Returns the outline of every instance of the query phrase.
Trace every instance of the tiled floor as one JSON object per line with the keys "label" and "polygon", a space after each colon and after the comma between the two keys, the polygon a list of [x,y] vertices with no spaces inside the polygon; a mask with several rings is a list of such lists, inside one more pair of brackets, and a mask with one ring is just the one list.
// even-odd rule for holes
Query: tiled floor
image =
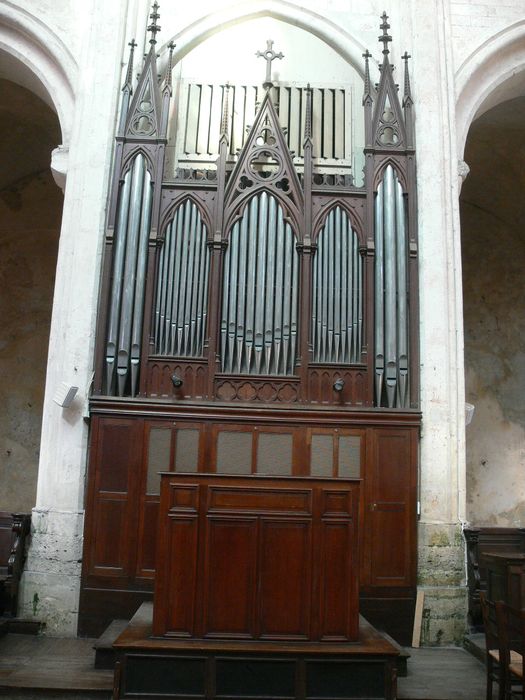
{"label": "tiled floor", "polygon": [[[95,670],[93,666],[94,653],[92,648],[93,640],[83,639],[61,639],[10,634],[0,639],[0,696],[8,698],[45,698],[49,700],[72,698],[79,700],[105,700],[111,698],[112,671]],[[409,650],[411,655],[408,664],[408,677],[398,679],[398,698],[408,700],[485,700],[485,673],[482,664],[461,648],[424,648]]]}

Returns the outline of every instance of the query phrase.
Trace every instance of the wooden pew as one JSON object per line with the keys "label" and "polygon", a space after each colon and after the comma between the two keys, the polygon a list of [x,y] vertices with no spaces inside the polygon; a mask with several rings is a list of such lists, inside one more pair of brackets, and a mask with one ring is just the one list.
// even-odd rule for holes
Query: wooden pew
{"label": "wooden pew", "polygon": [[30,532],[30,522],[31,518],[30,514],[18,513],[14,514],[0,511],[0,617],[5,618],[13,618],[17,616],[18,594],[18,589],[25,559],[25,549],[26,539]]}

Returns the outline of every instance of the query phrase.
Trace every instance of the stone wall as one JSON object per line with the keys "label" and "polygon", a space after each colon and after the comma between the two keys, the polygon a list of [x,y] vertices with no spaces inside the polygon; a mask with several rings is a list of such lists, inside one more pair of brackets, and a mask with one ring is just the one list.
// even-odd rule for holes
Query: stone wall
{"label": "stone wall", "polygon": [[4,167],[0,176],[0,344],[0,404],[3,410],[0,425],[0,510],[30,512],[35,503],[46,364],[62,204],[62,194],[53,180],[49,166],[52,149],[59,143],[60,133],[56,117],[40,99],[28,91],[6,80],[0,80],[0,131],[11,135],[0,143],[0,161],[10,167]]}
{"label": "stone wall", "polygon": [[525,465],[525,286],[522,278],[525,265],[525,237],[522,229],[525,216],[525,145],[525,98],[519,98],[494,108],[475,121],[470,130],[465,156],[471,172],[462,188],[461,205],[464,295],[466,384],[467,400],[476,406],[473,422],[467,429],[467,518],[475,526],[525,527],[525,481],[523,477]]}

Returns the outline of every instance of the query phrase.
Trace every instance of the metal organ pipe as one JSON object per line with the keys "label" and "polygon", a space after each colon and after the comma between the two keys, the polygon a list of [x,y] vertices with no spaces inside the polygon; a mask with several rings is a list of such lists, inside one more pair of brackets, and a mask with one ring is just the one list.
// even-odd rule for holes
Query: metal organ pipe
{"label": "metal organ pipe", "polygon": [[379,184],[375,204],[375,240],[376,250],[375,273],[375,371],[376,404],[391,407],[406,407],[408,398],[408,356],[407,251],[405,202],[401,185],[393,167],[389,165],[385,170],[383,181]]}
{"label": "metal organ pipe", "polygon": [[145,169],[145,161],[143,155],[138,155],[135,160],[132,170],[131,198],[127,232],[127,242],[124,269],[122,302],[117,353],[117,370],[118,392],[121,397],[125,394],[130,366],[130,350],[132,317],[135,292],[136,269],[138,253],[140,224],[141,220]]}
{"label": "metal organ pipe", "polygon": [[383,392],[385,352],[384,343],[384,251],[383,228],[383,183],[380,182],[375,202],[375,249],[376,253],[375,266],[375,378],[376,400],[377,404],[381,406],[381,399]]}
{"label": "metal organ pipe", "polygon": [[155,318],[154,336],[156,354],[178,357],[202,357],[206,329],[207,311],[207,289],[209,265],[209,257],[206,243],[207,231],[197,207],[191,200],[187,200],[175,210],[173,219],[167,228],[164,243],[159,254],[154,318]]}
{"label": "metal organ pipe", "polygon": [[298,262],[294,236],[290,226],[285,222],[283,209],[272,195],[262,192],[251,199],[244,211],[242,219],[234,224],[230,232],[228,248],[225,253],[221,326],[221,345],[222,371],[238,374],[289,375],[294,373],[297,335]]}
{"label": "metal organ pipe", "polygon": [[134,397],[138,390],[138,380],[140,365],[140,356],[145,295],[146,277],[148,254],[150,222],[151,218],[152,198],[151,179],[150,174],[146,170],[144,181],[139,238],[139,245],[136,274],[135,295],[135,301],[133,313],[133,322],[131,340],[131,393]]}
{"label": "metal organ pipe", "polygon": [[[144,304],[145,284],[152,200],[152,184],[144,156],[140,154],[135,157],[130,169],[126,174],[119,196],[118,215],[115,237],[115,249],[113,265],[113,277],[109,315],[106,351],[106,378],[108,395],[117,391],[120,397],[127,393],[133,395],[137,393]],[[115,369],[118,385],[115,388]]]}
{"label": "metal organ pipe", "polygon": [[317,250],[313,262],[312,317],[312,342],[314,362],[350,364],[360,362],[361,358],[362,296],[362,266],[357,235],[352,228],[346,212],[339,207],[335,207],[328,215],[317,239]]}
{"label": "metal organ pipe", "polygon": [[384,253],[385,285],[384,289],[385,305],[385,380],[388,406],[394,406],[397,381],[397,342],[396,303],[397,299],[396,258],[395,200],[394,177],[392,166],[388,166],[385,172],[384,181],[384,206],[383,217],[384,239]]}
{"label": "metal organ pipe", "polygon": [[407,247],[405,202],[401,185],[398,180],[396,184],[396,215],[397,249],[398,303],[397,331],[398,345],[399,379],[398,399],[397,406],[406,407],[408,398],[408,314],[407,253]]}
{"label": "metal organ pipe", "polygon": [[107,340],[106,347],[106,375],[107,393],[111,395],[113,391],[117,343],[122,287],[122,280],[126,242],[126,234],[131,186],[130,172],[128,171],[125,176],[119,197],[119,205],[114,247],[113,276],[110,303]]}

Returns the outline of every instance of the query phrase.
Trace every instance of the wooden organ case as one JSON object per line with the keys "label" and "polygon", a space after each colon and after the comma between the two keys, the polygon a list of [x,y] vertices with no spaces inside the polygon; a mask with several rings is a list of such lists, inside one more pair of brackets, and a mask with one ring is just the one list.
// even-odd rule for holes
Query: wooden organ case
{"label": "wooden organ case", "polygon": [[[230,147],[235,86],[220,87],[218,160],[210,167],[171,168],[169,123],[173,45],[168,46],[165,75],[159,83],[155,47],[158,11],[153,8],[151,50],[145,58],[136,88],[132,91],[133,41],[118,130],[101,293],[94,390],[91,402],[91,434],[79,631],[97,635],[112,618],[130,617],[142,601],[151,599],[157,567],[170,555],[167,535],[159,536],[160,471],[168,492],[199,520],[213,517],[213,499],[221,489],[231,489],[228,518],[246,523],[227,532],[218,528],[201,543],[210,556],[204,575],[187,548],[180,553],[174,580],[191,603],[200,606],[191,624],[187,620],[189,602],[177,611],[164,570],[157,581],[160,613],[154,619],[155,633],[205,636],[221,630],[232,636],[264,638],[273,629],[258,601],[237,600],[235,605],[220,605],[235,574],[230,570],[205,593],[210,570],[220,577],[214,548],[227,547],[278,548],[312,564],[306,604],[299,609],[285,585],[277,607],[295,621],[274,634],[302,639],[356,638],[358,576],[361,611],[370,621],[405,643],[410,632],[416,581],[416,515],[419,414],[416,200],[412,104],[406,54],[404,96],[400,101],[390,60],[387,16],[382,17],[383,58],[378,86],[371,85],[368,51],[364,57],[364,183],[356,184],[348,163],[331,173],[323,170],[316,138],[316,88],[299,87],[303,136],[301,156],[292,154],[289,141],[291,110],[284,107],[285,94],[269,78],[271,61],[277,56],[270,45],[262,54],[269,66],[254,120],[237,154]],[[313,517],[310,540],[294,527],[265,529],[263,514],[279,506],[270,497],[281,489],[313,495],[309,507],[295,503],[304,517]],[[323,580],[321,552],[341,557],[341,576],[330,595],[352,613],[345,624],[335,621],[319,596]],[[350,516],[359,547],[347,549],[339,530],[326,526],[326,518],[341,522]],[[205,536],[197,529],[172,536],[187,541]],[[256,574],[252,559],[238,573],[239,580]],[[351,510],[337,513],[351,491]],[[266,500],[252,493],[266,483]],[[350,550],[356,579],[347,574]],[[285,567],[277,558],[273,575]]]}

